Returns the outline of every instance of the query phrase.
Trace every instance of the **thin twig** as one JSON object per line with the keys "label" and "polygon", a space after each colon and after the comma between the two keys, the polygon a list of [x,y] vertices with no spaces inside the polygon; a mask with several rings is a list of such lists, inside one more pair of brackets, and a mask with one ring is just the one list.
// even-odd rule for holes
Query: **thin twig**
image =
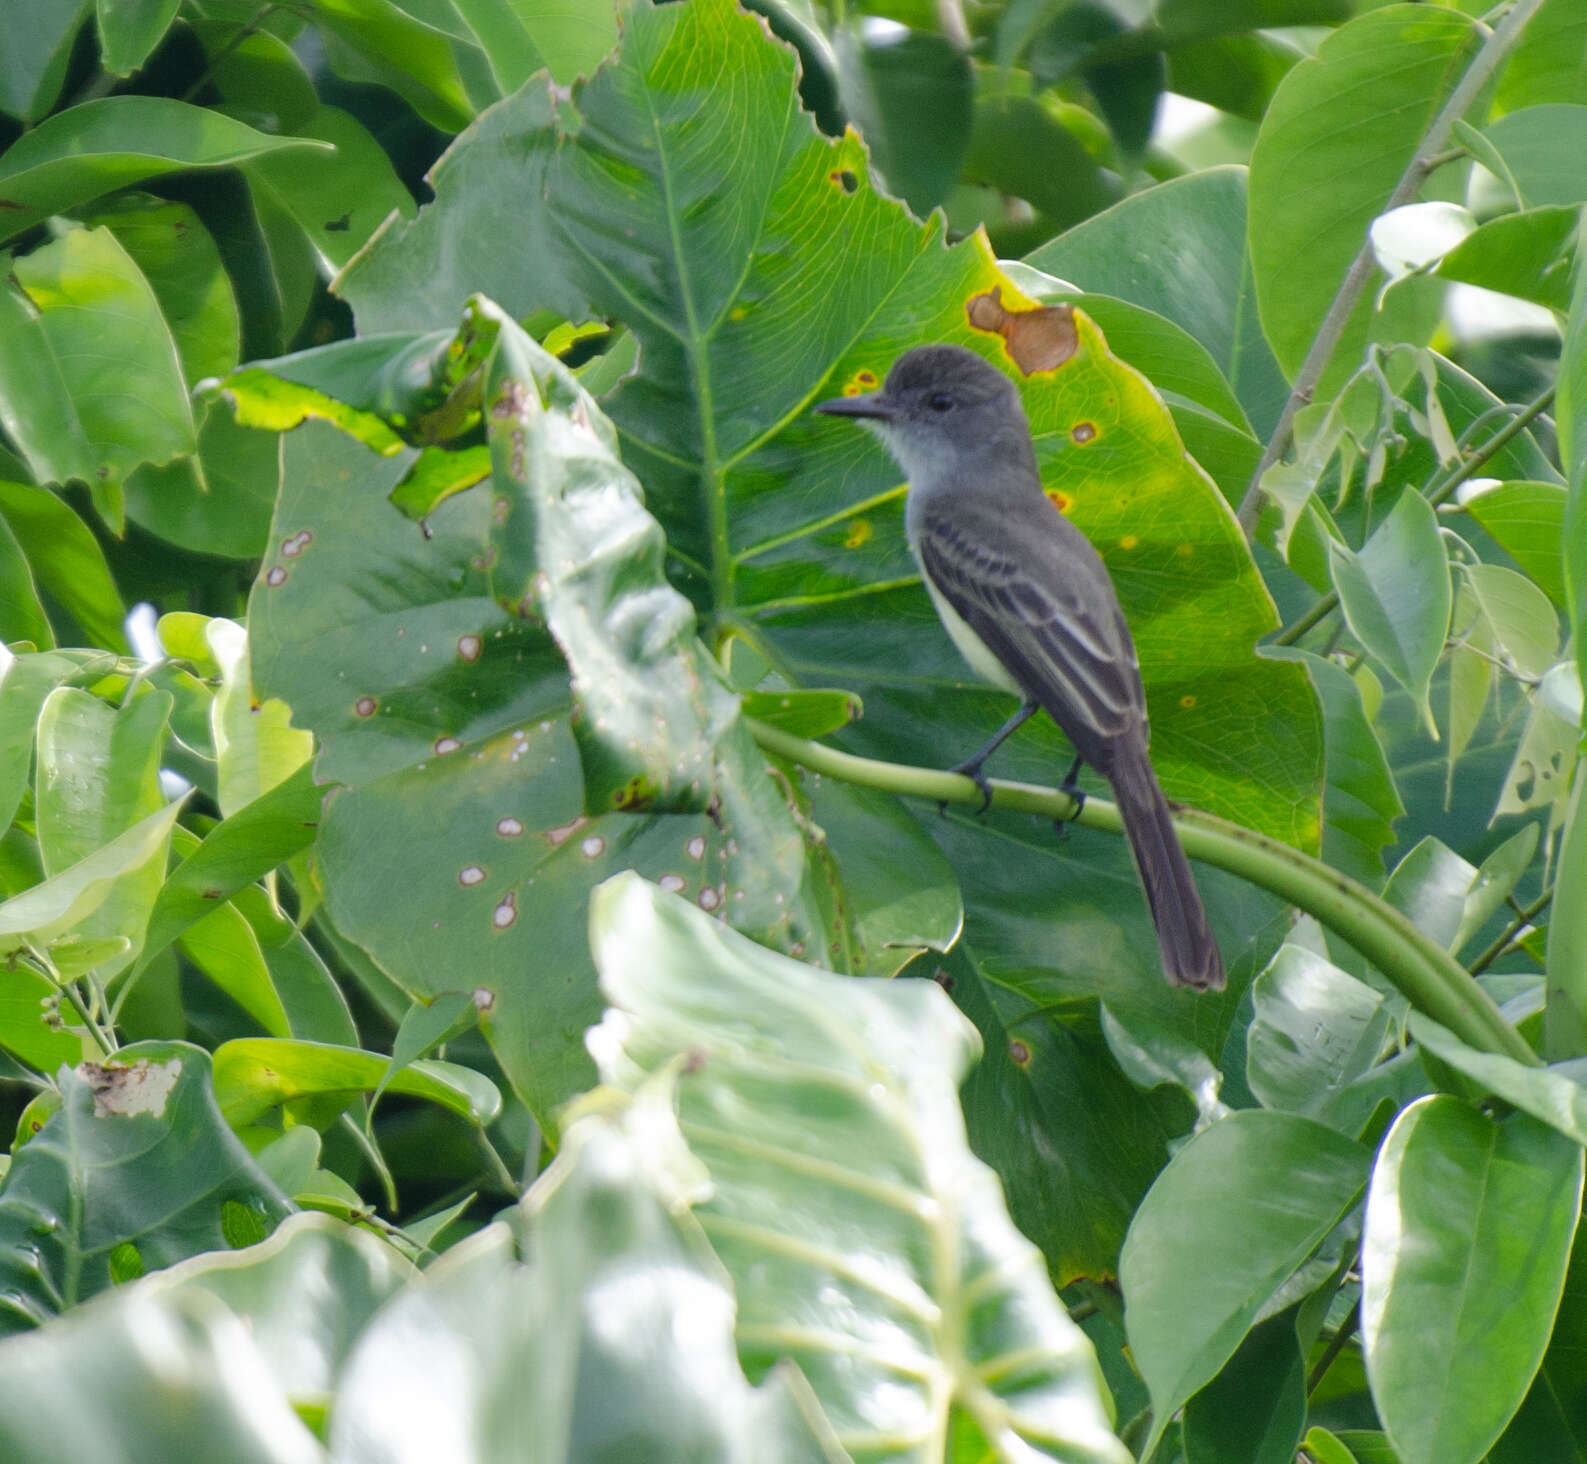
{"label": "thin twig", "polygon": [[1322,1355],[1307,1377],[1306,1390],[1308,1398],[1314,1393],[1330,1368],[1358,1329],[1360,1320],[1361,1306],[1358,1300],[1328,1343]]}
{"label": "thin twig", "polygon": [[181,96],[183,102],[192,102],[212,78],[216,67],[248,39],[259,31],[270,16],[280,7],[275,0],[271,0],[220,47],[196,79]]}
{"label": "thin twig", "polygon": [[1519,910],[1515,918],[1500,935],[1468,968],[1474,977],[1489,968],[1506,950],[1515,938],[1549,903],[1554,893],[1551,886],[1527,906]]}
{"label": "thin twig", "polygon": [[[1353,260],[1320,325],[1240,505],[1237,517],[1248,538],[1253,534],[1263,501],[1262,477],[1283,455],[1292,440],[1294,419],[1299,410],[1309,404],[1375,267],[1375,255],[1369,235]],[[1455,122],[1463,118],[1543,0],[1519,0],[1492,32],[1432,122],[1380,214],[1412,201],[1445,149]]]}

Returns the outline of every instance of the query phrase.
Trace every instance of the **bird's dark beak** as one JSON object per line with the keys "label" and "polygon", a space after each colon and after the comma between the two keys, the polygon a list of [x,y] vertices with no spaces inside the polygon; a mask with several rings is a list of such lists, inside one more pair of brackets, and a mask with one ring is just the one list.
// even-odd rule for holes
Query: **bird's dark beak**
{"label": "bird's dark beak", "polygon": [[814,409],[816,413],[857,419],[892,420],[896,413],[896,408],[879,392],[835,398],[818,404]]}

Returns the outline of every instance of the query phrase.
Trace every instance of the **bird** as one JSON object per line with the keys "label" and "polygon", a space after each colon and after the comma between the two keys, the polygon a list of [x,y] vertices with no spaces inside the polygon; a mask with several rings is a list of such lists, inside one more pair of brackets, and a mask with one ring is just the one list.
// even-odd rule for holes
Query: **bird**
{"label": "bird", "polygon": [[958,651],[981,680],[1021,697],[1021,706],[983,747],[953,770],[970,776],[991,801],[982,766],[996,746],[1039,709],[1046,710],[1079,755],[1064,784],[1071,792],[1082,760],[1110,783],[1155,927],[1164,975],[1171,986],[1218,990],[1226,984],[1223,961],[1149,756],[1147,705],[1134,642],[1107,570],[1093,545],[1045,495],[1019,390],[1012,379],[974,351],[951,344],[916,346],[895,360],[879,390],[823,401],[815,412],[854,420],[876,432],[906,476],[905,525],[908,542],[936,611]]}

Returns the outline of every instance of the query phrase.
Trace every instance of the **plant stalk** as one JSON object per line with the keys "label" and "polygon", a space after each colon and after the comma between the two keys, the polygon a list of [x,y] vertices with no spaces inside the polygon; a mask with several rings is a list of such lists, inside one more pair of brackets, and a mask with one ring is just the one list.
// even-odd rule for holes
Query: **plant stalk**
{"label": "plant stalk", "polygon": [[[1198,810],[1178,809],[1173,821],[1187,855],[1235,874],[1301,908],[1357,949],[1419,1010],[1482,1051],[1508,1056],[1531,1067],[1540,1062],[1526,1042],[1504,1019],[1494,1002],[1455,959],[1377,895],[1316,859],[1279,841]],[[745,719],[759,747],[815,772],[857,785],[940,803],[979,804],[983,795],[965,775],[864,758],[798,737],[753,719]],[[992,779],[992,808],[1029,813],[1118,834],[1124,832],[1117,805],[1089,794],[1077,808],[1077,800],[1057,788]]]}
{"label": "plant stalk", "polygon": [[[1370,234],[1353,260],[1318,329],[1236,514],[1248,539],[1253,534],[1263,501],[1262,477],[1283,455],[1292,440],[1294,419],[1299,410],[1310,403],[1376,264]],[[1428,128],[1396,186],[1379,213],[1386,213],[1411,201],[1443,155],[1455,122],[1462,118],[1508,53],[1543,0],[1519,0],[1496,26]]]}

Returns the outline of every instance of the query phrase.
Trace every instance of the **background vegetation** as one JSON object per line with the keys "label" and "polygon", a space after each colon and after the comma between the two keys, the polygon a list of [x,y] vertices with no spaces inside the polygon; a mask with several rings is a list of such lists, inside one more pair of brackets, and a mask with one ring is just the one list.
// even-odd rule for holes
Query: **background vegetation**
{"label": "background vegetation", "polygon": [[[1587,1263],[1575,1247],[1587,1141],[1587,824],[1576,779],[1587,575],[1587,286],[1574,276],[1587,173],[1587,17],[1577,0],[1375,6],[1362,0],[1073,0],[564,4],[530,0],[9,0],[0,68],[0,785],[0,1086],[16,1128],[0,1195],[0,1453],[19,1460],[1023,1459],[1449,1463],[1587,1459]],[[912,572],[895,472],[879,447],[809,407],[873,383],[910,344],[955,339],[1010,365],[983,313],[1075,306],[1076,354],[1022,381],[1049,495],[1103,550],[1140,647],[1159,765],[1232,974],[1219,996],[1169,991],[1111,804],[1094,795],[1062,837],[1064,740],[1035,722],[999,755],[995,805],[944,772],[1010,710],[967,678]]]}

